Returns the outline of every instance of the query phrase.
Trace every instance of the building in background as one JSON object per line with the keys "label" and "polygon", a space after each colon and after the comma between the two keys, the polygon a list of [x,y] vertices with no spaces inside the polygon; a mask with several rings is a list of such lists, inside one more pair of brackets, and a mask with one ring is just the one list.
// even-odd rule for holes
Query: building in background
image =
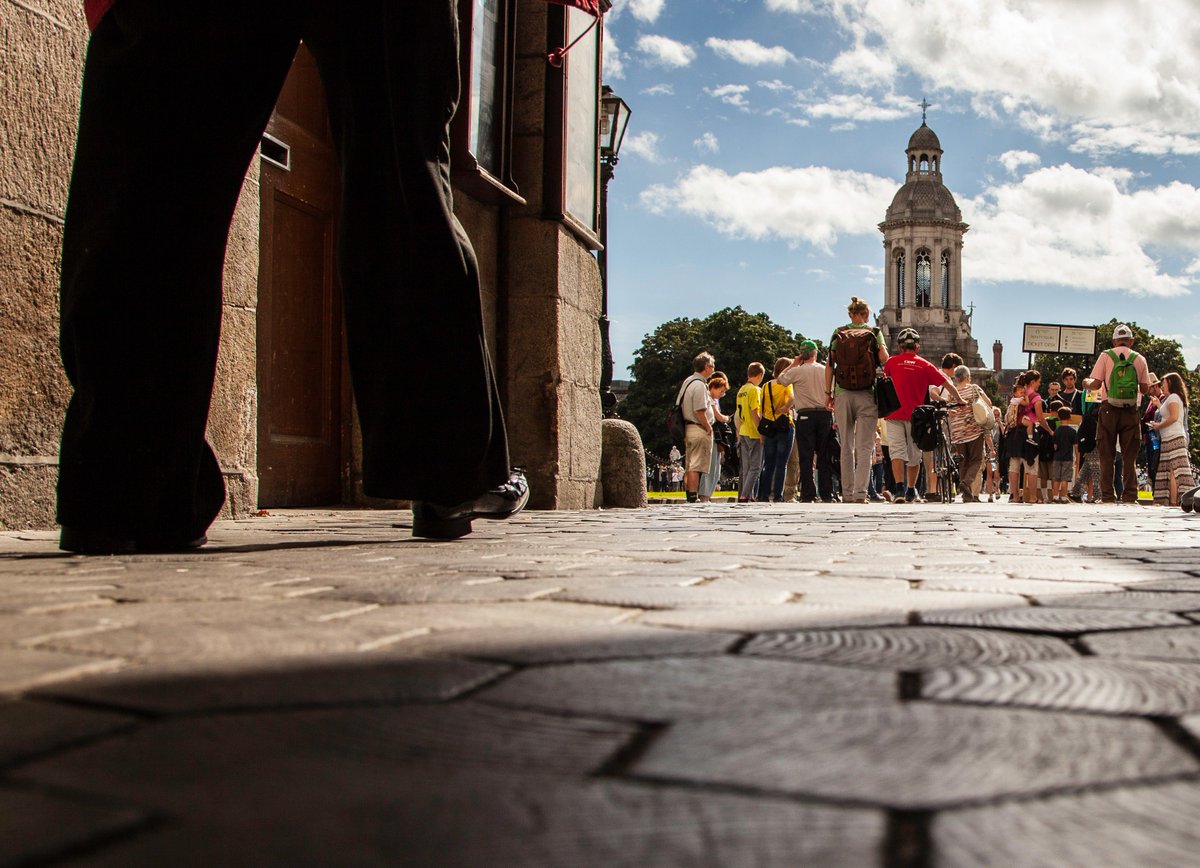
{"label": "building in background", "polygon": [[[529,470],[534,508],[590,508],[598,502],[600,455],[600,279],[594,255],[598,241],[598,114],[603,28],[583,9],[531,0],[460,0],[462,100],[451,131],[455,209],[473,241],[479,258],[490,347],[504,396],[513,462]],[[227,246],[221,351],[208,429],[229,487],[228,515],[243,516],[258,508],[362,503],[359,448],[343,345],[339,287],[332,261],[337,218],[338,176],[316,64],[302,47],[244,185]],[[0,113],[7,137],[0,165],[0,528],[52,525],[59,428],[70,392],[58,356],[58,261],[87,33],[80,0],[6,4]],[[411,383],[414,424],[440,424],[431,396],[443,390],[448,418],[453,415],[453,383]],[[548,54],[579,37],[560,67],[547,62]]]}
{"label": "building in background", "polygon": [[884,235],[885,303],[875,319],[894,351],[897,332],[911,326],[921,334],[921,354],[936,363],[948,352],[958,353],[970,368],[984,368],[977,342],[971,334],[971,313],[962,306],[962,265],[963,235],[969,230],[951,193],[942,180],[942,149],[938,137],[922,118],[922,124],[911,136],[906,149],[907,171],[904,185],[898,190],[879,228]]}

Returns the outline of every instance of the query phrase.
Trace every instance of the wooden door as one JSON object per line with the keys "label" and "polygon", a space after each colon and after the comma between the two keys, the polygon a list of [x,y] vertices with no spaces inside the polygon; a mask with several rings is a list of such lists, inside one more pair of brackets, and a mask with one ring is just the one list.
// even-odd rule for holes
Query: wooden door
{"label": "wooden door", "polygon": [[342,444],[343,440],[341,302],[334,267],[338,173],[318,70],[310,53],[301,46],[260,147],[261,179],[260,261],[257,320],[258,440],[259,506],[264,507],[313,506],[339,503],[342,499]]}

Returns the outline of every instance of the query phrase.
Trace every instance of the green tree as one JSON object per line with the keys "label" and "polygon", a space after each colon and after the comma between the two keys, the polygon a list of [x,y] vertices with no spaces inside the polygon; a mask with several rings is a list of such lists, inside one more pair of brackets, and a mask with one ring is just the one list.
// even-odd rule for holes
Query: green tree
{"label": "green tree", "polygon": [[[671,446],[665,425],[665,417],[683,380],[692,373],[692,359],[701,352],[710,352],[716,358],[718,370],[726,373],[732,389],[722,404],[725,412],[732,412],[736,390],[746,381],[746,368],[751,361],[761,361],[769,374],[776,358],[796,356],[804,336],[792,333],[774,322],[764,313],[751,314],[739,306],[718,311],[703,319],[680,318],[662,324],[652,333],[645,336],[630,368],[632,379],[627,397],[620,403],[619,414],[638,428],[647,452],[665,458]],[[820,357],[824,356],[824,345],[817,339]]]}

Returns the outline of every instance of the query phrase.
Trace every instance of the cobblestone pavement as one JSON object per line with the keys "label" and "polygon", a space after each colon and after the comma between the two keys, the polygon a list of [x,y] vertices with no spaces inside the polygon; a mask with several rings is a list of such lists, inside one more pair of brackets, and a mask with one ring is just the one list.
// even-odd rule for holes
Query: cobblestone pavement
{"label": "cobblestone pavement", "polygon": [[58,554],[50,532],[0,533],[0,863],[89,865],[646,865],[1129,866],[1197,864],[1200,828],[1200,520],[1166,508],[1007,505],[829,506],[710,505],[625,512],[527,513],[449,544],[410,539],[407,512],[290,512],[214,527],[208,548],[190,555],[84,558]]}

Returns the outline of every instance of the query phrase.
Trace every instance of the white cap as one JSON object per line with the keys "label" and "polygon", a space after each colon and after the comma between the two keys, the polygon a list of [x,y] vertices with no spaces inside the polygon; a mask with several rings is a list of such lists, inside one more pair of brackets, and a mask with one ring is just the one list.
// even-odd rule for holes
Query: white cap
{"label": "white cap", "polygon": [[1112,336],[1113,340],[1126,339],[1133,339],[1133,334],[1131,328],[1125,324],[1118,324],[1114,330]]}

